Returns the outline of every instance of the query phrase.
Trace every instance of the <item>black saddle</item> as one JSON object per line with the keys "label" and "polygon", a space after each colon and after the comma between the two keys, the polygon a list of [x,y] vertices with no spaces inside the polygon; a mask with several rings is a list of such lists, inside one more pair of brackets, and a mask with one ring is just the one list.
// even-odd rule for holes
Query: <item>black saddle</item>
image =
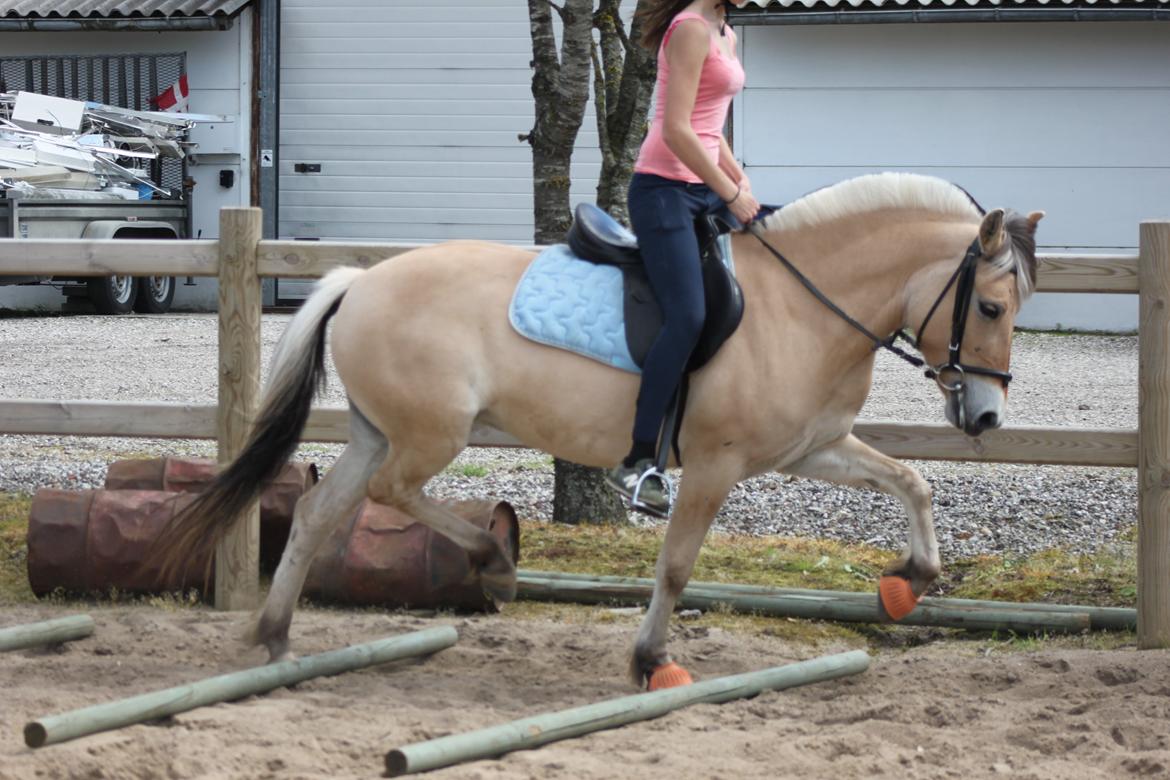
{"label": "black saddle", "polygon": [[[663,319],[661,309],[649,283],[634,234],[593,203],[581,203],[575,208],[574,220],[566,239],[574,255],[591,262],[618,266],[623,274],[623,306],[627,344],[632,358],[638,366],[642,366],[648,351],[661,330]],[[744,306],[741,287],[723,260],[718,241],[719,236],[731,230],[731,226],[716,214],[703,214],[695,220],[695,229],[700,248],[705,292],[706,320],[698,342],[688,362],[687,372],[695,371],[705,365],[738,327],[742,319]]]}

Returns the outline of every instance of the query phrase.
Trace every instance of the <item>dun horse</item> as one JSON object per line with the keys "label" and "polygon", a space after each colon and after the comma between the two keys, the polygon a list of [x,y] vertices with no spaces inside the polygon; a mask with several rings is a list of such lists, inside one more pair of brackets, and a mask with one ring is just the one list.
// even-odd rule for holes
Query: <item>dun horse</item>
{"label": "dun horse", "polygon": [[[906,174],[880,174],[852,179],[808,195],[769,216],[750,233],[733,235],[734,264],[745,297],[743,323],[708,364],[694,374],[678,442],[684,472],[657,565],[653,597],[634,644],[630,671],[638,685],[650,681],[656,670],[677,670],[667,650],[667,623],[716,512],[738,481],[772,471],[881,490],[900,499],[910,517],[909,544],[885,573],[880,593],[889,615],[903,615],[941,571],[927,483],[913,468],[873,450],[850,433],[871,384],[875,346],[856,326],[884,338],[902,329],[917,329],[917,346],[936,373],[947,420],[971,436],[1000,425],[1004,417],[1013,321],[1035,282],[1034,231],[1042,212],[1023,216],[997,209],[985,214],[964,190],[938,179]],[[276,660],[290,654],[289,625],[312,558],[324,538],[366,498],[399,508],[467,549],[489,593],[502,600],[515,598],[515,569],[496,538],[459,518],[425,495],[422,488],[466,447],[473,425],[486,424],[511,434],[527,446],[584,465],[611,467],[628,449],[638,377],[589,359],[525,339],[508,325],[508,300],[534,254],[520,248],[470,241],[456,241],[418,249],[368,270],[340,269],[325,276],[288,326],[276,354],[259,417],[244,452],[167,532],[163,553],[169,566],[181,565],[189,550],[218,538],[294,451],[324,371],[325,324],[333,317],[332,356],[350,401],[350,442],[326,478],[298,502],[291,535],[251,638]],[[777,260],[769,245],[794,263],[823,295],[856,322],[852,325],[815,297]],[[972,271],[956,284],[961,266]]]}

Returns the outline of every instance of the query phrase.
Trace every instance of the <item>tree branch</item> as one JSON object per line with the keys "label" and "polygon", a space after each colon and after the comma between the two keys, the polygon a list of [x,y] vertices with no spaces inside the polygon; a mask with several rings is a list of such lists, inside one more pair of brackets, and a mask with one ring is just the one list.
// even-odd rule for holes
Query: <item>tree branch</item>
{"label": "tree branch", "polygon": [[603,69],[598,71],[604,85],[608,110],[604,113],[609,119],[617,107],[618,95],[624,67],[626,56],[619,31],[624,32],[620,15],[620,0],[600,0],[599,7],[593,18],[593,25],[599,31],[601,55]]}
{"label": "tree branch", "polygon": [[[538,79],[549,84],[555,84],[560,65],[557,52],[555,36],[550,8],[557,8],[547,0],[529,0],[528,4],[533,55],[532,65],[535,71],[534,82]],[[558,8],[558,13],[563,17],[563,9]]]}
{"label": "tree branch", "polygon": [[627,54],[629,53],[632,43],[626,32],[623,21],[620,14],[614,14],[615,32],[623,47]]}
{"label": "tree branch", "polygon": [[610,142],[606,92],[606,80],[603,76],[603,67],[601,55],[597,43],[593,42],[591,48],[591,57],[593,65],[594,81],[595,120],[597,125],[599,146],[603,158],[612,156],[612,150]]}

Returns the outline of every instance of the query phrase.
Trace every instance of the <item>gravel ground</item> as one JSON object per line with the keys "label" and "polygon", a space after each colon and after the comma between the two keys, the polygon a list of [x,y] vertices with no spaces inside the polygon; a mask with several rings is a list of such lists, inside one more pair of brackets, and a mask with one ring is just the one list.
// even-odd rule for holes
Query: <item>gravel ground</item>
{"label": "gravel ground", "polygon": [[[207,404],[216,402],[216,321],[214,315],[112,316],[0,317],[0,398],[150,400]],[[948,560],[986,553],[1024,554],[1055,546],[1084,551],[1129,546],[1124,541],[1136,520],[1136,472],[1132,469],[1030,466],[966,463],[914,462],[933,487],[937,529],[943,556]],[[1019,333],[1016,338],[1008,424],[1108,428],[1137,426],[1137,336],[1066,335]],[[899,548],[906,538],[907,520],[898,502],[880,494],[780,476],[762,476],[740,484],[716,518],[716,530],[739,533],[822,537]],[[30,492],[43,487],[100,487],[110,460],[131,456],[214,456],[213,442],[102,438],[0,436],[0,491]],[[552,515],[552,460],[533,450],[470,448],[428,487],[438,497],[499,497],[511,501],[524,519],[548,520]],[[936,388],[908,366],[885,354],[879,358],[873,389],[862,418],[942,422],[942,404]],[[289,315],[269,314],[263,317],[263,354],[268,359]],[[298,455],[327,469],[341,450],[339,445],[305,444]],[[334,379],[320,404],[345,405],[341,385]],[[470,465],[486,466],[486,476],[471,476]]]}

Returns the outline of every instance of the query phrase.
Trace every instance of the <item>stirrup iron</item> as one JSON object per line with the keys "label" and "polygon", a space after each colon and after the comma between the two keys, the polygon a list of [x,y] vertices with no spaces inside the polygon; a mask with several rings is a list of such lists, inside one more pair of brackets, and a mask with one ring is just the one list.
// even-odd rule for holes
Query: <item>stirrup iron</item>
{"label": "stirrup iron", "polygon": [[643,472],[636,482],[630,499],[631,507],[657,516],[662,510],[644,503],[639,498],[640,491],[644,482],[650,478],[658,478],[664,485],[667,502],[666,516],[673,509],[675,493],[673,482],[669,476],[664,470],[654,467]]}

